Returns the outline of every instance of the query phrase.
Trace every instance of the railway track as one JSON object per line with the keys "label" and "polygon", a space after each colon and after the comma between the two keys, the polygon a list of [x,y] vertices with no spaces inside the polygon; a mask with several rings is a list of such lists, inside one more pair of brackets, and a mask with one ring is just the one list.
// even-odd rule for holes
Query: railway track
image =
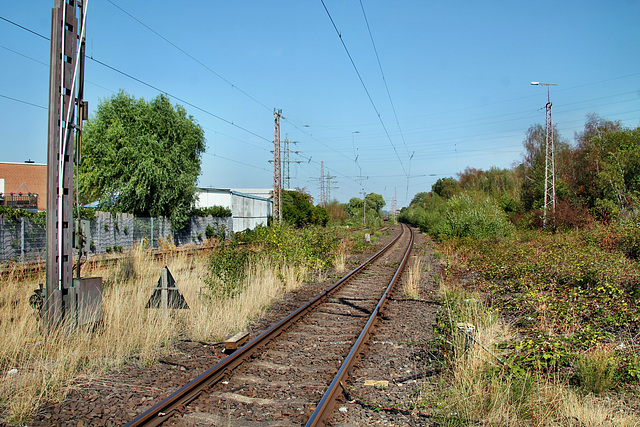
{"label": "railway track", "polygon": [[413,244],[413,232],[407,227],[402,225],[402,232],[388,245],[347,275],[210,369],[130,422],[127,426],[154,426],[164,424],[187,426],[208,425],[246,426],[255,425],[320,425],[332,412],[336,399],[340,397],[344,381],[372,331],[377,318],[382,315],[386,299],[401,274]]}

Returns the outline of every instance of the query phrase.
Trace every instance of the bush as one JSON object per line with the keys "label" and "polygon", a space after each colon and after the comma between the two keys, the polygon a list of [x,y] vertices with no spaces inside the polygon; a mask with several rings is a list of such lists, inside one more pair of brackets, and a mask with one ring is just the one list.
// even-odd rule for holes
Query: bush
{"label": "bush", "polygon": [[413,206],[403,212],[400,216],[400,220],[419,227],[423,231],[435,238],[446,237],[469,237],[477,239],[498,238],[509,236],[513,233],[514,226],[507,220],[505,212],[495,200],[489,197],[473,198],[466,194],[452,196],[448,202],[436,195],[430,198],[426,204],[426,209],[417,206]]}
{"label": "bush", "polygon": [[220,241],[224,241],[226,236],[226,226],[221,224],[208,224],[205,230],[205,235],[207,239],[216,238],[220,240]]}
{"label": "bush", "polygon": [[204,281],[211,290],[214,296],[230,298],[234,296],[242,290],[243,282],[246,276],[246,270],[250,257],[249,251],[245,247],[240,247],[237,240],[233,240],[227,245],[220,245],[212,254],[209,261],[209,270],[212,276]]}
{"label": "bush", "polygon": [[200,208],[193,208],[191,213],[195,216],[203,217],[210,216],[218,218],[232,217],[232,213],[230,209],[222,206],[210,206],[212,207]]}
{"label": "bush", "polygon": [[448,202],[446,208],[446,223],[447,227],[441,232],[449,237],[470,237],[478,239],[495,238],[507,237],[513,233],[513,225],[508,221],[504,212],[494,200],[490,198],[485,198],[482,200],[473,200],[466,194],[453,196]]}

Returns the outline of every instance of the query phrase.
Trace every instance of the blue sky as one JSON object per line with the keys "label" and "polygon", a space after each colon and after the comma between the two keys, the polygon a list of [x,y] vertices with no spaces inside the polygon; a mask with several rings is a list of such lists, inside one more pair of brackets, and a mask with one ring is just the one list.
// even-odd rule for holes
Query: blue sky
{"label": "blue sky", "polygon": [[[91,111],[121,89],[134,96],[152,100],[159,91],[101,65],[105,64],[172,95],[172,102],[182,104],[204,129],[207,143],[199,186],[269,188],[273,183],[273,108],[282,109],[281,137],[294,141],[291,168],[291,187],[304,187],[319,201],[320,161],[331,176],[331,197],[344,202],[364,191],[382,194],[389,206],[397,190],[397,206],[406,206],[416,192],[428,191],[438,178],[452,176],[466,168],[510,167],[521,159],[523,137],[530,124],[544,124],[546,88],[530,85],[531,81],[559,84],[551,89],[554,119],[562,136],[572,142],[574,133],[582,129],[588,112],[634,127],[640,126],[640,1],[394,1],[348,0],[246,1],[88,0],[87,54],[86,89]],[[52,0],[35,0],[28,2],[1,2],[0,21],[0,161],[46,160],[49,42],[6,21],[8,20],[49,38]]]}

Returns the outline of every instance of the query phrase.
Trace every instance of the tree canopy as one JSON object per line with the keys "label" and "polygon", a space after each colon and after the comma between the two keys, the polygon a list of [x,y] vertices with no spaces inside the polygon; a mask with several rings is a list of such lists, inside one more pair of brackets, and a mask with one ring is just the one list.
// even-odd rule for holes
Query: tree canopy
{"label": "tree canopy", "polygon": [[[553,229],[577,228],[591,224],[594,219],[606,223],[617,218],[637,217],[640,210],[640,127],[626,128],[618,121],[611,121],[590,113],[586,118],[584,130],[574,135],[574,144],[570,144],[554,126],[555,164],[555,189],[556,203],[550,214]],[[487,197],[492,198],[513,222],[525,226],[537,227],[542,226],[546,161],[546,132],[542,125],[537,124],[529,127],[523,140],[524,154],[522,162],[509,169],[492,168],[486,171],[469,168],[458,174],[458,179],[442,178],[433,185],[430,193],[423,192],[416,194],[409,207],[402,211],[402,219],[415,224],[424,224],[438,222],[438,215],[444,214],[442,201],[435,197],[443,197],[445,208],[453,197],[465,195],[477,205],[473,208],[477,214],[490,212],[484,204]]]}
{"label": "tree canopy", "polygon": [[196,181],[200,173],[201,155],[206,148],[203,130],[181,105],[172,106],[167,96],[159,95],[149,102],[135,98],[122,91],[116,95],[101,102],[94,117],[87,122],[83,136],[83,159],[79,173],[80,196],[84,202],[99,201],[101,207],[111,210],[130,213],[140,216],[164,216],[170,218],[175,228],[182,228],[186,222],[196,195]]}
{"label": "tree canopy", "polygon": [[309,224],[313,224],[325,226],[330,219],[326,210],[320,206],[314,206],[312,197],[303,189],[297,189],[295,190],[284,190],[282,193],[283,209],[283,219],[288,222],[298,227],[302,227]]}

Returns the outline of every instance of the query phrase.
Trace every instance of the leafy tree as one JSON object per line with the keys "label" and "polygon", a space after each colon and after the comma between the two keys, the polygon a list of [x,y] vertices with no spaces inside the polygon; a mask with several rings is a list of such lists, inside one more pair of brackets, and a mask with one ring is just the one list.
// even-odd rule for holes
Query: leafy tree
{"label": "leafy tree", "polygon": [[172,106],[168,97],[160,94],[150,102],[132,97],[121,90],[117,95],[101,102],[94,117],[87,122],[84,132],[83,162],[80,168],[80,195],[84,202],[99,200],[101,207],[111,210],[130,213],[140,216],[164,216],[170,218],[174,227],[180,230],[186,222],[196,195],[195,185],[200,171],[201,155],[205,148],[204,131],[181,105]]}
{"label": "leafy tree", "polygon": [[603,134],[602,138],[597,138],[595,144],[603,153],[597,176],[597,182],[602,190],[603,199],[612,200],[620,209],[624,209],[636,201],[640,192],[640,127],[632,130],[614,131]]}
{"label": "leafy tree", "polygon": [[330,219],[333,223],[341,224],[347,219],[348,215],[345,209],[344,205],[335,200],[332,200],[326,204],[325,209],[329,215]]}
{"label": "leafy tree", "polygon": [[429,193],[425,192],[418,192],[413,198],[410,203],[410,206],[418,206],[425,207],[426,204],[429,197],[430,197]]}
{"label": "leafy tree", "polygon": [[459,184],[452,176],[447,178],[441,178],[437,180],[435,184],[432,185],[432,192],[446,199],[449,199],[459,191]]}
{"label": "leafy tree", "polygon": [[355,197],[354,197],[350,199],[349,203],[345,205],[345,209],[347,213],[350,217],[356,217],[356,218],[362,215],[363,211],[363,200],[359,198]]}
{"label": "leafy tree", "polygon": [[383,208],[386,203],[381,195],[374,193],[370,193],[365,196],[366,205],[368,210],[372,210],[378,215],[380,215],[382,206]]}
{"label": "leafy tree", "polygon": [[313,206],[313,200],[309,193],[302,189],[294,190],[283,190],[282,194],[283,208],[283,219],[288,222],[298,227],[302,227],[309,224],[313,224],[325,226],[329,220],[329,216],[326,210],[322,206]]}
{"label": "leafy tree", "polygon": [[608,149],[607,144],[603,143],[603,138],[609,133],[624,130],[619,121],[608,121],[594,114],[589,114],[583,131],[575,134],[576,149],[573,154],[571,173],[568,180],[578,201],[591,208],[595,206],[596,200],[604,198],[603,192],[597,177]]}

